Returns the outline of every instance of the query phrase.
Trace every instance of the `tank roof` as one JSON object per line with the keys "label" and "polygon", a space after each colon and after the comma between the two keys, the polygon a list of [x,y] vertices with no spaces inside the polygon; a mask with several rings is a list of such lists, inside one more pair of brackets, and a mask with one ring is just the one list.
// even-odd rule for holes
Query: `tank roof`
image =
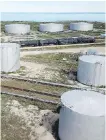
{"label": "tank roof", "polygon": [[79,56],[79,60],[80,60],[90,63],[102,62],[106,62],[106,57],[105,56],[91,55],[84,55],[80,57]]}
{"label": "tank roof", "polygon": [[61,96],[61,101],[63,105],[77,113],[90,116],[104,116],[105,114],[105,98],[106,96],[97,92],[92,91],[78,90],[71,90],[73,91],[69,91],[65,93]]}
{"label": "tank roof", "polygon": [[54,23],[42,23],[39,25],[62,25],[64,24]]}
{"label": "tank roof", "polygon": [[86,25],[91,24],[93,23],[81,22],[75,22],[70,24],[85,24]]}
{"label": "tank roof", "polygon": [[19,25],[24,26],[31,26],[28,24],[23,24],[19,23],[21,24],[17,23],[13,23],[15,24],[7,24],[4,26],[21,26]]}
{"label": "tank roof", "polygon": [[101,34],[101,36],[106,36],[106,34]]}

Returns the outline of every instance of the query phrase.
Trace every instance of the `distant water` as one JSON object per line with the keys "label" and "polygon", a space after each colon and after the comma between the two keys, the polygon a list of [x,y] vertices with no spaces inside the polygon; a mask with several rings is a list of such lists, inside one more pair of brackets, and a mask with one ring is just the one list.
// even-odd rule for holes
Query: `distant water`
{"label": "distant water", "polygon": [[2,13],[1,16],[1,20],[4,21],[14,21],[12,20],[21,21],[30,21],[45,22],[50,22],[61,21],[76,20],[94,21],[106,22],[105,21],[105,13]]}

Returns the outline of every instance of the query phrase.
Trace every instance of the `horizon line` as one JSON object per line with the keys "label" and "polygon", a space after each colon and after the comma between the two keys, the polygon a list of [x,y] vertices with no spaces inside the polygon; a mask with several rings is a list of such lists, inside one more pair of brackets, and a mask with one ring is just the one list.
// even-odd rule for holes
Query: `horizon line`
{"label": "horizon line", "polygon": [[106,14],[106,12],[1,12],[1,14],[4,13],[10,13],[15,14],[15,13],[19,14],[22,13],[27,14],[34,13],[43,14],[41,13],[45,14],[43,13],[48,14],[71,14],[69,13],[76,14],[74,13],[79,14],[83,13],[90,14],[94,13],[101,14],[99,13],[104,14]]}

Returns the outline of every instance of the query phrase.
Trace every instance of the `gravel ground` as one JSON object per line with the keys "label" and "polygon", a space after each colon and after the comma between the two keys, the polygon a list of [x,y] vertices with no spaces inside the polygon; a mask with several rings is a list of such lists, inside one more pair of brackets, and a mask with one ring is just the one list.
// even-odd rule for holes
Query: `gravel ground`
{"label": "gravel ground", "polygon": [[14,99],[10,100],[10,99],[8,100],[2,100],[2,109],[1,124],[2,136],[1,134],[2,140],[57,140],[56,136],[57,132],[54,132],[58,130],[53,128],[55,128],[55,123],[58,119],[60,114],[54,113],[50,110],[41,110],[36,106],[30,104],[25,106],[23,105],[18,101]]}

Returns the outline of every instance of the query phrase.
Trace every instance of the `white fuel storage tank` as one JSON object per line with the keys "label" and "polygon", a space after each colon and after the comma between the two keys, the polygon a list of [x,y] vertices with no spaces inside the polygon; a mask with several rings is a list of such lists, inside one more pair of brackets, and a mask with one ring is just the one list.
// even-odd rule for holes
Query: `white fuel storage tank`
{"label": "white fuel storage tank", "polygon": [[100,34],[102,35],[99,37],[104,38],[106,37],[106,34]]}
{"label": "white fuel storage tank", "polygon": [[39,27],[39,31],[44,32],[60,32],[64,30],[64,25],[62,24],[50,23],[46,23],[44,24],[40,24]]}
{"label": "white fuel storage tank", "polygon": [[0,60],[1,64],[0,71],[3,72],[7,72],[5,73],[10,72],[14,72],[20,68],[20,45],[15,43],[1,43],[0,46]]}
{"label": "white fuel storage tank", "polygon": [[106,76],[105,71],[106,62],[106,58],[105,56],[91,55],[84,55],[80,57],[79,58],[78,66],[77,75],[77,80],[82,83],[86,85],[99,86],[105,86],[105,80]]}
{"label": "white fuel storage tank", "polygon": [[30,31],[30,25],[24,24],[7,24],[9,25],[5,25],[5,32],[11,34],[15,34],[19,35],[24,34],[28,34]]}
{"label": "white fuel storage tank", "polygon": [[93,29],[93,24],[84,22],[80,22],[76,23],[70,23],[70,30],[84,31],[94,30]]}
{"label": "white fuel storage tank", "polygon": [[61,96],[61,100],[62,106],[60,110],[59,125],[59,134],[60,140],[105,140],[105,95],[92,91],[85,91],[77,90],[73,90],[65,93]]}

